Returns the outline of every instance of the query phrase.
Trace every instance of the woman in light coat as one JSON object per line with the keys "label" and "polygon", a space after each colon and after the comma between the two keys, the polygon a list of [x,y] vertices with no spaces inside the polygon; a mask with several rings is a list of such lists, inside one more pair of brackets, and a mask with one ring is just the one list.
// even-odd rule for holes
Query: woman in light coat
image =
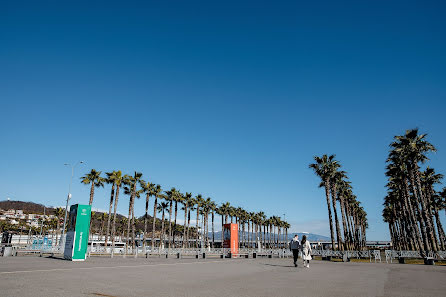
{"label": "woman in light coat", "polygon": [[306,235],[303,235],[302,242],[301,241],[302,249],[302,253],[303,263],[304,267],[310,268],[309,267],[309,261],[312,260],[311,253],[311,248],[310,243],[307,239]]}

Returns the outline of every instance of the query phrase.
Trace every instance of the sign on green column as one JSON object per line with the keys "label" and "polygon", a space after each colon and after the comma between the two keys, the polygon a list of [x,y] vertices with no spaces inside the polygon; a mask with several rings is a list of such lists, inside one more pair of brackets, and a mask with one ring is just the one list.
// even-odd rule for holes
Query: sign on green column
{"label": "sign on green column", "polygon": [[64,254],[64,258],[74,261],[84,261],[86,258],[88,243],[90,225],[91,213],[91,205],[81,205],[77,204],[71,206],[69,216],[68,227],[68,231],[66,235],[65,247]]}

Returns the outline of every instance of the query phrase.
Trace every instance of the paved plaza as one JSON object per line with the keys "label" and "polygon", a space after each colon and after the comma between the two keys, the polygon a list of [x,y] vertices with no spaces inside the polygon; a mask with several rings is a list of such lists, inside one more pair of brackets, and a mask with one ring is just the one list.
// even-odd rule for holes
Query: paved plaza
{"label": "paved plaza", "polygon": [[237,296],[343,296],[446,296],[446,267],[404,264],[366,263],[352,263],[313,261],[310,268],[294,267],[289,259],[183,259],[107,258],[93,257],[84,262],[71,262],[59,259],[34,257],[10,257],[0,259],[0,296],[106,296],[110,297],[145,296],[188,296],[193,297],[204,296],[208,297]]}

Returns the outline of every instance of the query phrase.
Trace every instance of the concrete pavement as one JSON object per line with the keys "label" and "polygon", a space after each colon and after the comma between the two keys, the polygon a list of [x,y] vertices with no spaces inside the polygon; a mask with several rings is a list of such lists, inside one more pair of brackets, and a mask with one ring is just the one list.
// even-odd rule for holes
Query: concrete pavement
{"label": "concrete pavement", "polygon": [[139,296],[188,296],[192,297],[253,296],[257,297],[266,296],[425,296],[446,296],[446,267],[402,264],[348,263],[312,261],[309,269],[300,266],[295,268],[290,259],[161,259],[107,258],[93,257],[84,262],[71,262],[57,259],[33,257],[0,258],[0,296],[106,296],[110,297]]}

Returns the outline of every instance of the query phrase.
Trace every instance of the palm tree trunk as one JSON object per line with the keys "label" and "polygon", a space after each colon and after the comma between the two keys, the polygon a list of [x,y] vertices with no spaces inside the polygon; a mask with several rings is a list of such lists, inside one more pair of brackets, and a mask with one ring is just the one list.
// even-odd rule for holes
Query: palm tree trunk
{"label": "palm tree trunk", "polygon": [[146,195],[145,216],[144,219],[144,225],[143,242],[143,247],[144,253],[146,250],[146,243],[147,233],[148,215],[149,201],[150,195],[148,192]]}
{"label": "palm tree trunk", "polygon": [[325,189],[326,199],[328,211],[329,220],[330,228],[330,232],[332,245],[332,249],[334,250],[336,249],[335,246],[334,237],[333,224],[331,208],[330,203],[329,188],[330,190],[330,180],[328,179],[326,179],[324,183]]}
{"label": "palm tree trunk", "polygon": [[112,247],[111,254],[113,258],[115,244],[115,240],[116,224],[116,219],[117,209],[119,194],[120,187],[118,185],[116,188],[116,193],[114,201],[114,212],[113,216],[112,233]]}
{"label": "palm tree trunk", "polygon": [[340,231],[340,227],[338,218],[337,209],[337,205],[336,200],[337,202],[336,195],[337,197],[337,192],[336,187],[337,189],[336,182],[333,182],[331,186],[331,194],[332,198],[333,210],[335,218],[336,231],[336,235],[338,244],[338,249],[343,250],[343,246],[342,239]]}
{"label": "palm tree trunk", "polygon": [[160,240],[161,238],[160,243],[160,250],[159,248],[160,252],[162,247],[164,250],[164,227],[165,213],[163,208],[162,213],[162,218],[161,229]]}
{"label": "palm tree trunk", "polygon": [[213,210],[211,214],[212,226],[212,248],[215,248],[215,241],[214,243],[215,237],[214,222],[214,212]]}
{"label": "palm tree trunk", "polygon": [[[129,202],[128,220],[127,221],[127,231],[126,246],[128,249],[128,247],[130,243],[130,226],[131,222],[132,208],[132,197],[131,195]],[[125,255],[127,252],[126,250],[126,252]]]}
{"label": "palm tree trunk", "polygon": [[348,240],[347,229],[345,216],[344,203],[344,199],[343,195],[339,195],[340,201],[341,214],[342,218],[342,222],[344,237],[345,245],[345,249],[348,250],[348,245],[347,247]]}
{"label": "palm tree trunk", "polygon": [[172,222],[171,218],[172,216],[173,200],[170,201],[169,214],[169,229],[168,246],[169,250],[171,248],[171,244],[172,228]]}
{"label": "palm tree trunk", "polygon": [[152,250],[153,252],[156,244],[155,238],[156,228],[156,210],[158,202],[157,203],[158,197],[158,196],[156,193],[155,195],[153,215],[152,230],[151,242],[152,248]]}
{"label": "palm tree trunk", "polygon": [[113,204],[115,188],[115,184],[113,182],[111,193],[109,208],[109,213],[108,217],[107,228],[105,238],[105,245],[104,243],[105,249],[107,249],[108,240],[109,234],[110,236],[110,231],[111,217]]}
{"label": "palm tree trunk", "polygon": [[197,213],[196,222],[196,248],[198,248],[199,230],[198,232],[199,228],[199,207],[197,204],[197,211],[196,215]]}
{"label": "palm tree trunk", "polygon": [[403,197],[404,207],[408,210],[409,216],[408,218],[409,224],[411,231],[411,236],[414,238],[418,245],[421,254],[424,254],[424,250],[421,237],[414,210],[411,203],[410,198],[409,187],[407,178],[403,175],[403,181],[402,186],[403,188],[401,193]]}
{"label": "palm tree trunk", "polygon": [[441,223],[438,211],[438,209],[434,208],[434,213],[437,226],[437,228],[439,235],[440,242],[441,248],[443,251],[446,249],[446,242],[445,233]]}
{"label": "palm tree trunk", "polygon": [[173,245],[175,248],[175,234],[177,223],[176,225],[177,219],[177,212],[178,208],[177,201],[175,201],[175,207],[174,216],[173,233]]}
{"label": "palm tree trunk", "polygon": [[412,192],[417,202],[417,207],[419,215],[419,220],[421,228],[425,251],[430,251],[431,249],[430,245],[428,241],[428,237],[427,232],[428,232],[425,220],[424,211],[423,209],[420,209],[420,204],[422,208],[423,206],[422,199],[419,195],[415,181],[414,171],[412,168],[411,164],[408,164],[409,173],[411,188],[412,188]]}
{"label": "palm tree trunk", "polygon": [[222,226],[221,233],[221,248],[223,248],[224,234],[224,218],[222,213],[221,216],[221,222]]}
{"label": "palm tree trunk", "polygon": [[92,205],[93,201],[94,193],[94,188],[95,190],[94,185],[94,179],[91,184],[90,195],[89,205]]}
{"label": "palm tree trunk", "polygon": [[421,205],[426,224],[426,229],[428,237],[431,243],[431,247],[434,252],[437,252],[437,248],[436,243],[437,243],[433,230],[433,225],[431,221],[431,218],[428,213],[428,208],[425,195],[423,195],[422,191],[421,180],[420,182],[419,170],[418,166],[415,162],[414,167],[415,178],[416,184],[416,188],[418,189],[418,193],[421,203]]}
{"label": "palm tree trunk", "polygon": [[186,241],[187,227],[187,218],[188,208],[186,202],[184,205],[184,221],[183,234],[183,238],[182,247],[184,248],[186,247],[186,243],[185,239]]}
{"label": "palm tree trunk", "polygon": [[188,216],[187,231],[187,246],[189,249],[191,245],[190,244],[190,219],[191,221],[190,207],[188,211]]}

